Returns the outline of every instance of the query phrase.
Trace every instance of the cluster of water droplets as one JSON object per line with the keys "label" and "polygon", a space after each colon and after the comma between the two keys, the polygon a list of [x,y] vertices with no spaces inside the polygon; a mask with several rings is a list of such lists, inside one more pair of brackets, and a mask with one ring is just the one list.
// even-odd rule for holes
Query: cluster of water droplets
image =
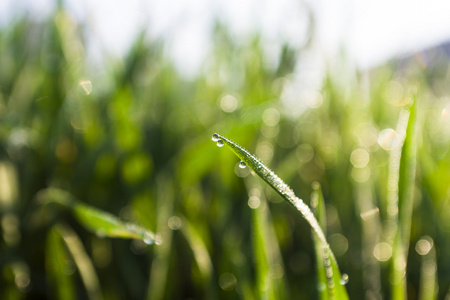
{"label": "cluster of water droplets", "polygon": [[216,142],[218,147],[222,147],[224,146],[224,142],[219,136],[217,133],[214,133],[212,136],[212,141]]}
{"label": "cluster of water droplets", "polygon": [[[217,146],[219,147],[223,147],[225,143],[224,142],[222,138],[216,133],[215,132],[212,136],[212,141],[216,142]],[[239,168],[243,169],[246,168],[247,165],[246,164],[242,159],[239,163]]]}
{"label": "cluster of water droplets", "polygon": [[[246,157],[251,165],[253,170],[297,209],[309,223],[317,235],[323,246],[324,262],[325,270],[329,288],[333,289],[334,287],[332,263],[335,262],[335,258],[317,221],[308,205],[305,204],[300,198],[296,197],[292,189],[272,171],[263,164],[260,160],[243,148],[231,141],[227,141],[239,157]],[[212,136],[212,141],[216,142],[218,147],[222,147],[225,143],[222,137],[215,132]],[[249,205],[251,208],[255,208],[260,205],[255,200],[259,200],[259,198],[253,196],[249,198]],[[349,278],[347,274],[343,274],[339,282],[342,286],[348,283]],[[242,159],[239,164],[239,168],[245,168],[246,164]],[[316,204],[312,206],[317,206],[317,202]]]}

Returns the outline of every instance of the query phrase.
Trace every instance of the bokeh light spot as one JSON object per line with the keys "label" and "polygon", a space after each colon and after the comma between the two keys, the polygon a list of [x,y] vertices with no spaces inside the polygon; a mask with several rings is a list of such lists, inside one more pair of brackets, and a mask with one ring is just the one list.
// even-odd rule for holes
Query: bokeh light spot
{"label": "bokeh light spot", "polygon": [[397,144],[398,146],[399,141],[397,133],[394,129],[389,128],[381,131],[378,137],[378,144],[385,150],[392,150]]}
{"label": "bokeh light spot", "polygon": [[221,109],[225,112],[230,113],[236,110],[238,105],[238,101],[237,100],[234,96],[230,95],[224,95],[220,100],[220,105]]}
{"label": "bokeh light spot", "polygon": [[262,161],[267,162],[271,161],[272,157],[273,157],[274,151],[272,144],[268,142],[262,142],[258,144],[256,150],[256,156],[260,158],[261,158]]}
{"label": "bokeh light spot", "polygon": [[367,181],[370,177],[371,172],[370,168],[366,166],[367,167],[359,168],[353,168],[351,172],[351,176],[355,182],[362,183]]}
{"label": "bokeh light spot", "polygon": [[276,126],[278,123],[280,119],[280,114],[278,110],[274,108],[269,108],[265,110],[262,117],[264,123],[268,126]]}
{"label": "bokeh light spot", "polygon": [[168,223],[168,227],[172,230],[176,230],[180,229],[183,223],[181,219],[180,218],[176,216],[173,216],[169,218]]}
{"label": "bokeh light spot", "polygon": [[382,243],[378,243],[374,248],[373,254],[375,258],[379,261],[385,261],[389,260],[392,255],[392,248],[389,244],[385,242],[380,242]]}
{"label": "bokeh light spot", "polygon": [[222,274],[221,274],[219,278],[219,285],[223,291],[232,291],[236,287],[237,281],[237,280],[234,274],[227,272]]}
{"label": "bokeh light spot", "polygon": [[255,209],[259,207],[261,202],[259,197],[254,195],[252,196],[250,196],[248,200],[248,206],[253,209]]}
{"label": "bokeh light spot", "polygon": [[405,105],[411,101],[411,99],[407,97],[404,96],[404,89],[402,85],[398,82],[396,81],[390,81],[386,86],[384,91],[382,95],[385,101],[389,103],[394,106],[401,106]]}
{"label": "bokeh light spot", "polygon": [[415,248],[416,252],[420,255],[427,255],[433,246],[433,242],[432,238],[428,236],[424,236],[416,243]]}
{"label": "bokeh light spot", "polygon": [[310,108],[317,108],[321,106],[323,102],[323,98],[321,94],[317,91],[313,90],[311,91],[305,92],[304,96],[306,101],[307,106]]}
{"label": "bokeh light spot", "polygon": [[273,264],[270,268],[269,275],[274,279],[279,279],[283,277],[284,275],[284,268],[281,264],[275,263],[277,264]]}
{"label": "bokeh light spot", "polygon": [[307,144],[302,144],[298,146],[296,151],[296,155],[299,160],[300,161],[305,163],[310,161],[314,156],[314,151],[311,145]]}
{"label": "bokeh light spot", "polygon": [[368,152],[365,150],[361,148],[357,149],[355,149],[351,154],[350,160],[352,164],[355,168],[364,168],[369,162],[370,157]]}
{"label": "bokeh light spot", "polygon": [[445,120],[449,118],[450,112],[450,103],[449,103],[442,109],[441,116],[442,120]]}
{"label": "bokeh light spot", "polygon": [[336,256],[341,256],[345,254],[347,252],[348,248],[348,241],[346,237],[341,234],[337,233],[336,234],[332,234],[329,238],[329,240],[330,246]]}

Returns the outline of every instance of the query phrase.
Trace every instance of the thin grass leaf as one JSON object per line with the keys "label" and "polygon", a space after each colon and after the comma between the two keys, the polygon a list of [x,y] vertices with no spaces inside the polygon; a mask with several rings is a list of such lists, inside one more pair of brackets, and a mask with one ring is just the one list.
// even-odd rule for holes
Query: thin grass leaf
{"label": "thin grass leaf", "polygon": [[407,294],[406,291],[406,264],[408,253],[413,203],[413,194],[415,183],[416,159],[416,142],[417,120],[416,121],[417,108],[416,101],[414,101],[408,113],[409,116],[399,163],[398,188],[398,207],[394,210],[398,212],[397,219],[398,224],[393,243],[393,253],[391,261],[391,265],[392,299],[405,299]]}
{"label": "thin grass leaf", "polygon": [[73,260],[79,271],[82,280],[87,292],[89,300],[102,300],[103,298],[98,277],[96,273],[92,262],[85,250],[82,243],[79,238],[76,234],[70,227],[58,223],[55,227],[55,232],[57,232],[60,236],[64,242]]}
{"label": "thin grass leaf", "polygon": [[213,267],[211,259],[206,245],[202,237],[195,227],[187,220],[183,220],[183,225],[180,229],[187,241],[189,245],[192,250],[195,260],[200,271],[202,277],[202,281],[206,286],[205,292],[206,292],[205,299],[217,299],[216,291],[216,286],[213,282]]}
{"label": "thin grass leaf", "polygon": [[37,198],[45,204],[50,203],[57,203],[71,210],[76,219],[88,230],[100,237],[120,238],[139,239],[143,241],[147,244],[161,244],[161,238],[154,233],[133,223],[123,222],[113,215],[111,214],[82,203],[74,198],[71,194],[59,189],[50,188],[40,192]]}
{"label": "thin grass leaf", "polygon": [[431,300],[436,299],[437,293],[437,272],[436,251],[434,245],[433,239],[429,236],[425,236],[418,241],[416,245],[416,250],[422,257],[421,273],[419,289],[419,300]]}
{"label": "thin grass leaf", "polygon": [[399,219],[399,228],[401,232],[403,243],[405,246],[405,252],[408,248],[411,228],[411,222],[413,206],[415,180],[416,166],[416,150],[417,146],[416,140],[417,122],[416,118],[417,112],[417,105],[415,100],[410,109],[410,114],[407,128],[405,141],[402,150],[399,174],[399,201],[398,205]]}
{"label": "thin grass leaf", "polygon": [[76,299],[74,283],[71,275],[69,275],[67,271],[70,267],[67,252],[65,248],[63,239],[56,229],[52,228],[47,237],[46,245],[45,258],[47,276],[52,281],[52,288],[55,293],[56,299],[63,299],[72,300]]}
{"label": "thin grass leaf", "polygon": [[332,294],[334,299],[348,299],[348,295],[345,289],[335,289],[336,284],[339,285],[341,281],[341,275],[334,255],[317,220],[308,205],[294,194],[293,190],[285,183],[272,171],[266,166],[255,156],[250,153],[245,149],[225,137],[215,133],[211,139],[220,147],[226,144],[244,163],[287,201],[299,211],[312,228],[315,236],[319,239],[324,254],[324,265],[330,264],[331,268],[327,277],[333,278],[333,284],[328,287],[333,291]]}
{"label": "thin grass leaf", "polygon": [[274,292],[274,290],[270,276],[270,265],[268,261],[268,256],[267,249],[266,245],[270,245],[267,242],[267,230],[265,221],[264,216],[264,211],[260,208],[252,211],[253,228],[253,252],[255,256],[256,268],[256,285],[258,294],[260,299],[276,299]]}
{"label": "thin grass leaf", "polygon": [[[326,270],[323,258],[323,253],[321,243],[317,236],[314,233],[313,236],[315,247],[316,258],[317,280],[317,287],[320,299],[325,300],[330,299],[330,295],[328,286],[328,282],[326,274]],[[326,214],[325,207],[322,190],[321,191],[320,183],[316,182],[312,184],[313,190],[311,197],[311,206],[315,215],[318,220],[324,234],[326,234]]]}
{"label": "thin grass leaf", "polygon": [[173,233],[172,229],[167,226],[168,221],[173,214],[174,206],[173,183],[165,176],[164,176],[158,180],[157,211],[158,211],[157,222],[157,230],[164,240],[164,242],[160,247],[156,247],[154,251],[154,256],[150,271],[150,278],[147,293],[147,299],[157,300],[166,298],[164,294],[167,283],[170,279],[168,276],[170,263],[170,257],[172,246]]}
{"label": "thin grass leaf", "polygon": [[267,201],[262,192],[257,188],[253,178],[248,178],[249,199],[253,199],[257,198],[259,202],[258,206],[253,207],[252,211],[253,235],[253,249],[256,261],[256,278],[258,291],[260,299],[284,299],[288,298],[284,282],[284,277],[279,275],[284,273],[284,269],[278,242],[275,232],[272,219],[268,208]]}

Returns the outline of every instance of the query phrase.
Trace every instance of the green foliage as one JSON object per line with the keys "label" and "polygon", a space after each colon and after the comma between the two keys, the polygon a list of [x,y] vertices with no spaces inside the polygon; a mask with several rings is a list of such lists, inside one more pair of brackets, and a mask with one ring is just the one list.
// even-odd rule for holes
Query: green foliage
{"label": "green foliage", "polygon": [[[25,16],[0,29],[0,267],[0,299],[68,298],[115,299],[260,299],[309,299],[330,297],[327,271],[319,245],[326,241],[333,274],[348,273],[348,285],[339,285],[340,276],[333,277],[333,286],[347,291],[350,298],[387,298],[398,293],[400,297],[443,298],[448,294],[450,278],[450,173],[450,113],[447,60],[418,65],[414,59],[395,62],[361,74],[346,64],[328,66],[321,80],[305,64],[311,44],[296,48],[280,44],[280,56],[268,55],[259,36],[243,41],[236,40],[221,23],[214,26],[212,48],[199,75],[188,79],[182,77],[166,53],[166,41],[153,39],[142,32],[124,60],[115,60],[103,51],[104,62],[93,61],[85,49],[89,26],[77,23],[61,8],[45,21],[34,21]],[[298,211],[280,202],[282,198],[253,176],[248,168],[240,169],[234,154],[218,150],[209,140],[214,131],[243,142],[303,199],[319,199],[316,218],[306,213],[307,203],[301,205],[307,219],[299,218]],[[143,241],[157,232],[163,244],[148,246]],[[393,262],[400,256],[401,272],[392,273]],[[249,167],[255,162],[235,147]],[[53,204],[45,205],[35,200],[52,197]],[[257,169],[276,179],[264,166]],[[290,187],[281,193],[285,197],[291,196]],[[284,187],[283,183],[274,180],[271,185]],[[316,228],[312,237],[308,222]]]}
{"label": "green foliage", "polygon": [[126,223],[121,221],[113,215],[84,204],[75,199],[69,194],[61,190],[51,188],[41,191],[38,195],[39,200],[44,204],[57,203],[67,208],[69,208],[79,223],[93,233],[100,237],[139,239],[148,244],[161,244],[161,239],[152,232],[132,223]]}
{"label": "green foliage", "polygon": [[[315,249],[318,260],[322,260],[319,266],[322,269],[318,276],[320,282],[322,270],[326,274],[326,285],[329,297],[339,299],[348,299],[347,291],[341,287],[341,275],[334,255],[331,250],[321,226],[313,214],[310,208],[301,199],[296,196],[291,188],[255,156],[251,154],[245,149],[228,139],[216,133],[212,137],[213,141],[217,143],[217,146],[222,147],[225,143],[241,160],[240,165],[246,165],[260,177],[289,203],[296,208],[309,224],[311,226],[315,241]],[[260,264],[265,265],[265,270],[258,272],[263,273],[261,281],[262,286],[259,290],[271,290],[266,285],[270,282],[267,278],[268,268],[264,258],[268,254],[265,254],[265,245],[271,244],[264,237],[266,230],[265,225],[267,221],[264,220],[263,215],[255,215],[255,236],[257,253],[256,257],[263,256],[258,260]],[[273,296],[268,298],[275,299],[278,297]],[[320,215],[325,214],[321,210]],[[260,298],[266,298],[262,294]]]}

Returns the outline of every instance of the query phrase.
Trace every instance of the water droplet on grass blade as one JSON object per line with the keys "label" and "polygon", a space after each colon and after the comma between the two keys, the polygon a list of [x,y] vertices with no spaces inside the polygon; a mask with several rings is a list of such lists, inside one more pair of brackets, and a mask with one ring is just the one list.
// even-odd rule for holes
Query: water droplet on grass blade
{"label": "water droplet on grass blade", "polygon": [[145,244],[150,245],[151,245],[155,242],[154,241],[153,239],[149,237],[145,237],[143,240]]}
{"label": "water droplet on grass blade", "polygon": [[246,167],[246,163],[245,162],[241,160],[239,163],[239,168],[244,169]]}
{"label": "water droplet on grass blade", "polygon": [[224,141],[221,139],[220,138],[217,142],[217,146],[219,147],[223,147],[224,145]]}
{"label": "water droplet on grass blade", "polygon": [[219,135],[216,133],[215,132],[212,136],[212,141],[217,142],[220,140]]}
{"label": "water droplet on grass blade", "polygon": [[349,276],[348,275],[344,273],[341,278],[340,283],[341,285],[345,285],[347,284],[349,280]]}

